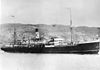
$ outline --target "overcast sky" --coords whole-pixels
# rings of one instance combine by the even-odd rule
[[[42,24],[60,24],[69,25],[69,10],[66,8],[71,8],[72,12],[72,18],[74,27],[75,26],[81,26],[79,25],[84,26],[82,25],[87,26],[100,26],[100,0],[1,0],[2,19],[2,23],[16,22],[17,23],[25,23]],[[16,17],[14,18],[10,17],[13,15]]]

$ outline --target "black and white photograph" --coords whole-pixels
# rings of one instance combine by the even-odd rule
[[[0,70],[100,70],[100,0],[0,0]]]

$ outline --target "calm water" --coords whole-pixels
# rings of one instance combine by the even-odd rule
[[[100,55],[85,55],[69,54],[22,54],[16,53],[18,54],[12,53],[8,53],[0,52],[0,70],[100,70]]]

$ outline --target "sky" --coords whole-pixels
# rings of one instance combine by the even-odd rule
[[[73,26],[93,26],[91,27],[96,26],[96,27],[99,26],[100,28],[100,0],[1,0],[1,24],[4,23],[16,23],[33,24],[56,24],[69,25],[70,23],[70,10],[67,8],[71,8],[71,12],[72,16]],[[11,16],[15,16],[16,17],[11,17]]]

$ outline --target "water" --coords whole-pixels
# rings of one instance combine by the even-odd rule
[[[22,54],[18,53],[10,53],[0,52],[0,70],[100,70],[100,55],[85,55],[69,54],[26,54],[20,53]]]

